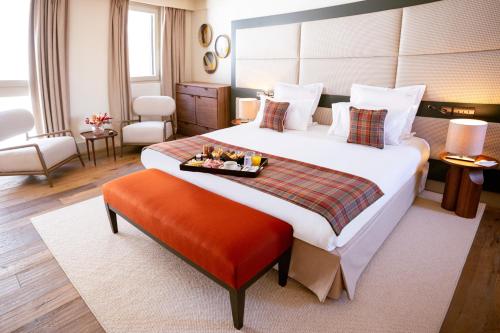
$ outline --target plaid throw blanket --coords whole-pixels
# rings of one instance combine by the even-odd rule
[[[350,174],[298,161],[262,153],[268,160],[268,165],[257,178],[249,178],[221,175],[216,175],[259,190],[315,212],[325,217],[337,235],[352,220],[366,208],[381,197],[383,193],[376,184],[366,179]],[[204,144],[210,144],[227,149],[244,151],[248,149],[231,145],[201,136],[194,137],[157,144],[148,147],[181,161],[185,161],[201,151]]]

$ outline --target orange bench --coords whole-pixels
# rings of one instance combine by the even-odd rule
[[[293,230],[290,225],[276,218],[213,193],[180,179],[155,169],[148,169],[110,181],[103,186],[103,192],[112,231],[118,233],[116,214],[120,215],[159,243],[225,288],[229,290],[234,326],[239,330],[243,325],[245,290],[277,263],[279,271],[279,285],[286,286],[290,260]]]

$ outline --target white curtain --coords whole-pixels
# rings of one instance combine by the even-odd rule
[[[108,84],[109,106],[111,115],[115,118],[120,118],[123,120],[129,120],[132,118],[131,101],[131,93],[129,71],[127,31],[128,12],[129,0],[110,0],[109,34],[108,69]]]
[[[70,124],[68,94],[67,61],[68,0],[31,0],[29,27],[29,84],[36,129],[38,133],[58,131],[68,129]]]

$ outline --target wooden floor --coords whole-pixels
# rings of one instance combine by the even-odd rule
[[[89,164],[83,169],[76,160],[61,169],[54,175],[54,187],[50,189],[43,177],[0,177],[0,332],[102,332],[103,330],[49,251],[30,222],[29,217],[99,195],[101,185],[109,180],[142,169],[137,149],[126,154],[116,162],[103,156],[98,159],[98,166],[94,167]],[[500,208],[487,208],[478,231],[447,315],[442,327],[442,332],[500,332]]]

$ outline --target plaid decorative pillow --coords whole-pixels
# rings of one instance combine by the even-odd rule
[[[283,132],[284,128],[284,124],[289,104],[288,102],[277,102],[266,100],[266,102],[262,121],[259,128],[269,128],[275,130],[279,132]]]
[[[372,110],[358,109],[351,106],[350,109],[350,130],[347,142],[375,147],[380,149],[384,149],[384,124],[387,113],[387,110]]]

